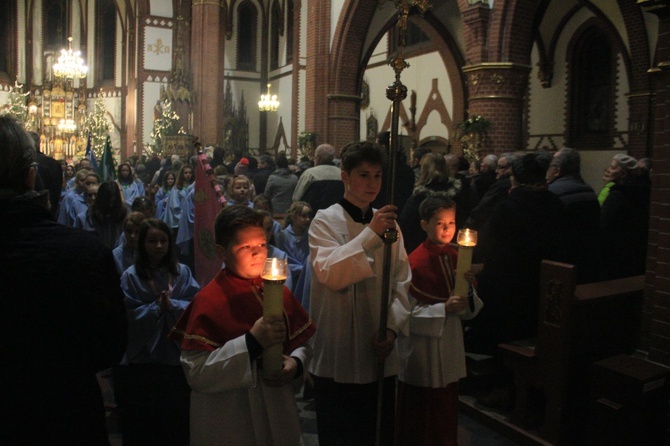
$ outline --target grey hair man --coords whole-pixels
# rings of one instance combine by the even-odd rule
[[[556,195],[564,204],[564,221],[563,228],[567,235],[566,240],[566,262],[576,265],[579,276],[578,283],[586,283],[597,279],[598,268],[597,245],[600,216],[600,207],[595,191],[582,178],[580,173],[581,165],[581,158],[578,150],[566,147],[556,152],[553,157],[546,174],[549,191]]]
[[[316,148],[314,158],[315,166],[305,170],[300,176],[292,197],[292,201],[305,201],[309,203],[315,214],[318,209],[322,209],[331,205],[338,201],[343,196],[344,192],[340,168],[335,165],[333,161],[336,153],[335,147],[329,144],[321,144]]]
[[[482,159],[480,167],[480,172],[473,178],[472,182],[476,192],[478,200],[481,201],[484,196],[489,189],[496,181],[496,170],[498,162],[498,157],[493,154],[489,154]]]
[[[511,182],[510,177],[512,173],[512,165],[518,156],[511,152],[507,152],[500,155],[495,168],[496,180],[488,189],[479,202],[472,210],[466,222],[465,226],[472,229],[480,229],[487,221],[496,204],[506,197],[511,187]]]

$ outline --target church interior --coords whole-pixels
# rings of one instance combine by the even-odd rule
[[[647,429],[659,433],[643,445],[670,443],[670,375],[656,372],[670,366],[670,65],[670,0],[4,0],[0,13],[0,108],[8,109],[20,100],[26,128],[39,134],[41,152],[60,160],[82,159],[87,145],[87,134],[105,135],[92,143],[99,157],[108,140],[117,163],[133,156],[193,155],[194,144],[223,148],[226,154],[257,158],[284,153],[294,160],[313,157],[315,147],[326,142],[338,149],[355,140],[374,141],[380,132],[393,131],[392,142],[409,159],[417,148],[479,160],[488,154],[556,152],[565,146],[579,150],[582,177],[596,192],[603,187],[603,171],[617,153],[653,162],[645,274],[606,289],[574,283],[571,295],[585,303],[573,316],[576,324],[593,327],[608,317],[626,319],[625,358],[600,355],[588,365],[594,384],[578,390],[567,375],[551,373],[580,358],[562,355],[560,348],[597,335],[585,329],[568,341],[561,330],[546,332],[547,346],[507,346],[505,357],[516,378],[545,391],[543,423],[532,423],[536,406],[520,404],[520,392],[513,411],[500,412],[483,409],[468,394],[461,395],[460,410],[466,417],[501,436],[500,444],[637,444],[614,440],[642,438]],[[575,407],[551,400],[582,391],[593,415],[586,420],[575,420]],[[469,357],[475,373],[464,388],[485,380],[486,363]],[[396,97],[398,84],[404,86],[403,98]],[[645,418],[646,409],[656,414]]]

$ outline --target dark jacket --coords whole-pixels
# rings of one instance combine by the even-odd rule
[[[42,180],[44,186],[48,191],[50,206],[50,210],[53,216],[57,218],[60,198],[63,180],[63,174],[61,164],[54,159],[41,153],[36,153],[36,161],[38,164],[38,172]]]
[[[599,261],[598,254],[598,228],[600,220],[600,206],[595,192],[580,176],[571,174],[559,177],[549,184],[549,191],[555,194],[560,199],[564,206],[564,226],[562,231],[566,236],[565,257],[563,261],[577,266],[578,283],[586,283],[598,280]]]
[[[477,195],[478,201],[481,201],[484,196],[489,189],[496,181],[496,171],[487,171],[477,175],[472,179],[472,183],[476,191]]]
[[[509,176],[500,179],[490,186],[487,191],[479,202],[471,211],[464,226],[466,227],[477,230],[484,226],[496,205],[503,199],[507,197],[511,186],[511,180]]]
[[[540,267],[542,259],[557,260],[564,255],[562,251],[564,243],[561,234],[563,205],[557,197],[547,190],[531,190],[517,186],[495,207],[485,226],[479,231],[478,244],[482,249],[484,267],[477,277],[479,295],[484,303],[484,308],[472,322],[466,342],[467,351],[495,354],[498,343],[532,337],[537,333],[540,284]]]
[[[269,168],[262,168],[258,169],[253,178],[254,186],[256,195],[263,194],[269,177],[272,174],[273,170]]]
[[[651,186],[648,178],[640,176],[622,181],[611,187],[609,195],[601,207],[599,235],[599,242],[601,261],[601,279],[606,280],[643,274],[645,270],[649,225],[649,213]]]
[[[5,318],[0,326],[0,358],[0,444],[39,444],[108,445],[102,396],[95,374],[118,363],[124,352],[127,338],[126,317],[119,277],[115,269],[111,250],[92,236],[80,230],[66,227],[54,222],[48,210],[32,201],[0,201],[0,297]]]

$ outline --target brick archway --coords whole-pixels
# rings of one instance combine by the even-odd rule
[[[326,109],[327,115],[319,119],[318,113],[308,113],[306,128],[319,134],[319,141],[327,141],[339,147],[352,140],[360,138],[360,98],[360,87],[370,54],[375,45],[364,46],[369,26],[377,9],[376,2],[361,0],[348,0],[342,9],[338,23],[333,36],[332,47],[328,63],[316,66],[308,61],[307,68],[307,109],[322,112]],[[459,69],[466,63],[455,42],[455,38],[429,11],[421,28],[429,36],[446,68],[453,88],[454,112],[453,121],[463,120],[466,99],[465,82]],[[322,11],[318,18],[316,13],[322,7],[316,6],[308,12],[308,20],[324,20]],[[396,22],[393,18],[376,36],[375,42],[379,41]],[[309,84],[318,80],[323,83],[320,89],[321,96],[309,94],[310,91],[317,91],[316,85],[310,90]]]

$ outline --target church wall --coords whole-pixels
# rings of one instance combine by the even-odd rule
[[[410,66],[401,73],[401,81],[407,87],[408,96],[402,103],[402,108],[406,114],[407,119],[410,119],[410,97],[413,91],[416,93],[416,105],[415,122],[424,115],[429,116],[423,128],[418,128],[417,145],[423,141],[438,138],[449,141],[453,129],[444,124],[441,117],[436,113],[430,114],[435,107],[431,100],[433,82],[437,80],[438,89],[449,118],[453,117],[454,108],[452,88],[446,67],[438,53],[433,51],[416,56],[406,58]],[[370,58],[368,66],[364,74],[364,79],[368,82],[370,103],[369,107],[361,109],[360,118],[360,134],[363,139],[368,132],[367,124],[369,116],[374,114],[378,123],[377,132],[390,130],[391,102],[386,96],[386,88],[395,81],[395,74],[393,70],[386,62],[388,58],[387,49],[387,38],[382,38]],[[402,134],[407,135],[408,131],[403,126],[403,118],[401,114],[399,127]],[[388,127],[383,126],[388,121]]]
[[[152,144],[153,140],[150,135],[153,128],[154,107],[160,98],[160,85],[167,85],[172,67],[173,39],[173,30],[174,22],[168,19],[152,16],[145,16],[140,18],[139,67],[141,68],[138,80],[140,101],[142,110],[139,133],[142,139],[137,145],[144,147],[148,144]]]
[[[150,14],[153,16],[172,18],[173,16],[173,9],[172,0],[150,0]]]
[[[567,123],[568,87],[568,47],[571,39],[581,25],[595,15],[583,8],[568,21],[560,32],[552,59],[554,72],[550,87],[543,88],[538,77],[540,60],[537,45],[534,45],[531,55],[531,72],[529,78],[528,101],[528,150],[558,150],[564,146]],[[582,150],[582,174],[585,180],[597,191],[602,188],[602,171],[610,162],[612,156],[617,153],[625,153],[628,139],[628,123],[629,115],[627,95],[630,91],[625,63],[620,53],[615,61],[617,68],[615,110],[615,131],[621,135],[614,139],[612,150]],[[543,28],[556,25],[556,19],[549,15],[549,24],[542,23]],[[541,31],[544,39],[552,39],[551,33]],[[545,47],[550,42],[544,41]]]

